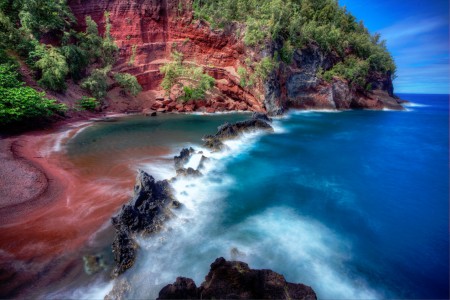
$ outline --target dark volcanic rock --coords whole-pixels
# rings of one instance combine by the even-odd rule
[[[268,123],[271,123],[272,121],[272,119],[266,114],[258,112],[254,112],[252,116],[252,119],[258,119],[264,121]]]
[[[232,139],[238,137],[241,133],[253,131],[258,130],[264,130],[268,131],[273,132],[273,127],[269,124],[270,120],[266,115],[257,113],[253,115],[252,119],[234,123],[235,124],[226,123],[218,127],[218,132],[214,135],[208,135],[203,137],[204,142],[205,140],[204,146],[216,151],[221,150],[226,146],[222,142],[223,140]]]
[[[203,155],[202,156],[199,163],[197,170],[200,170],[204,168],[205,166],[205,161],[206,163],[209,159],[209,158]]]
[[[212,265],[209,273],[200,287],[196,287],[195,283],[190,279],[179,277],[174,284],[169,284],[160,291],[159,295],[159,299],[305,299],[310,300],[317,299],[316,295],[312,288],[302,284],[296,284],[287,282],[283,276],[270,270],[256,270],[250,269],[246,263],[235,261],[227,261],[223,258],[218,258]]]
[[[194,281],[190,278],[178,277],[174,283],[166,286],[160,291],[159,295],[159,299],[200,299],[198,292],[198,289]]]
[[[181,151],[179,156],[174,156],[175,170],[182,169],[184,166],[189,160],[194,152],[195,152],[193,148],[192,147],[190,148],[185,148]]]
[[[178,176],[189,176],[198,177],[202,176],[202,174],[199,170],[195,170],[192,168],[183,168],[176,170],[177,177]]]
[[[112,246],[116,266],[113,272],[113,276],[118,276],[133,265],[136,257],[137,244],[134,240],[133,236],[138,233],[149,234],[158,230],[162,227],[162,223],[171,216],[170,207],[174,200],[171,191],[170,186],[167,180],[161,181],[156,181],[152,176],[141,170],[138,175],[134,191],[134,195],[128,204],[123,206],[119,214],[112,219],[112,223],[116,230],[116,234]]]

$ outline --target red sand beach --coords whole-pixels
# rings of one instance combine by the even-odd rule
[[[69,129],[37,132],[0,140],[0,273],[2,297],[16,296],[19,289],[23,292],[23,284],[27,285],[27,281],[37,279],[39,285],[48,285],[56,278],[65,276],[70,280],[70,273],[82,272],[82,264],[79,251],[102,226],[109,223],[110,218],[131,195],[135,175],[126,164],[105,166],[105,168],[93,168],[92,172],[80,173],[64,156],[64,151],[57,151],[60,143],[74,135],[81,127]],[[110,180],[101,176],[113,171],[121,176]]]

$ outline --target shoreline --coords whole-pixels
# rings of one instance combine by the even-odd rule
[[[67,137],[68,139],[74,136],[85,127],[96,122],[106,121],[110,118],[124,117],[129,116],[140,116],[155,117],[143,109],[141,112],[121,112],[83,113],[56,121],[45,128],[18,133],[6,134],[3,138],[0,134],[0,148],[3,152],[0,156],[0,163],[8,167],[0,169],[0,178],[8,178],[8,180],[3,180],[4,186],[0,185],[0,196],[4,199],[22,198],[19,192],[9,194],[8,189],[12,186],[18,186],[22,185],[24,177],[28,177],[28,186],[21,189],[26,188],[29,193],[28,197],[24,200],[19,200],[10,204],[0,203],[0,227],[8,224],[10,220],[32,209],[54,201],[58,197],[64,195],[67,185],[67,181],[62,174],[57,174],[61,168],[49,165],[48,158],[41,156],[38,145],[40,144],[39,138],[45,138],[60,131],[69,130],[71,125],[83,122],[88,122],[86,126],[82,126],[74,135]],[[204,112],[180,112],[176,111],[168,112],[157,112],[156,118],[161,114],[187,114],[202,115],[231,114],[236,113],[249,114],[254,113],[251,111],[234,110],[228,111],[210,113]],[[311,109],[291,109],[291,111],[310,112],[342,112],[347,110]],[[283,114],[275,118],[281,118],[286,117],[289,113],[289,109]],[[21,174],[21,178],[16,178],[18,169]]]

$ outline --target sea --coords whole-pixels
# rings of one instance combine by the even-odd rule
[[[159,180],[175,177],[173,157],[186,147],[191,147],[209,157],[203,177],[178,179],[173,185],[175,196],[183,205],[160,233],[139,239],[139,249],[135,265],[123,275],[133,288],[127,298],[156,298],[160,289],[180,276],[192,278],[199,286],[208,272],[211,263],[218,257],[246,262],[253,269],[270,269],[284,275],[287,281],[309,285],[315,290],[319,299],[368,299],[385,298],[408,299],[449,299],[449,95],[400,94],[407,102],[405,111],[373,111],[369,110],[335,111],[289,111],[286,115],[273,120],[274,133],[259,132],[244,134],[240,138],[226,142],[227,149],[213,154],[202,146],[202,136],[216,132],[218,126],[225,122],[235,122],[249,118],[251,114],[237,113],[206,115],[197,114],[161,115],[156,117],[132,116],[96,123],[83,129],[60,147],[76,169],[111,166],[102,175],[104,179],[120,176],[123,168],[114,169],[115,164],[126,165],[132,175],[141,168]],[[44,298],[103,298],[115,284],[108,276],[96,274],[79,284],[49,292]],[[199,154],[192,157],[189,166],[196,167],[201,159]],[[99,231],[108,230],[110,216],[105,216],[105,225]],[[109,249],[110,240],[104,240],[102,246]]]

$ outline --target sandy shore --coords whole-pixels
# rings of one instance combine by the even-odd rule
[[[0,140],[0,163],[2,167],[0,169],[0,226],[11,222],[16,218],[28,213],[37,207],[42,206],[62,196],[65,190],[66,183],[66,178],[45,159],[39,151],[45,142],[46,133],[35,133]]]
[[[103,242],[93,238],[105,230],[110,223],[110,218],[131,196],[135,173],[128,165],[109,164],[107,169],[97,169],[89,165],[80,171],[67,156],[62,146],[80,130],[93,122],[84,120],[78,123],[60,124],[51,129],[27,133],[22,135],[0,139],[0,298],[7,298],[33,295],[37,297],[50,290],[68,285],[75,280],[89,280],[84,276],[82,255],[95,253],[88,249],[109,245],[111,238]],[[107,179],[110,173],[119,174],[121,178]]]

